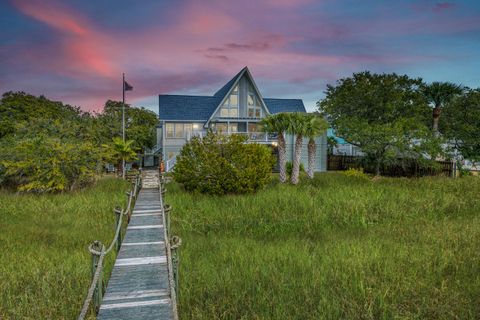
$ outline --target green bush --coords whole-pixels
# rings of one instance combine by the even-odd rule
[[[370,176],[364,172],[363,168],[358,169],[352,168],[350,168],[342,172],[342,174],[349,177],[353,177],[361,179],[368,180],[370,179]]]
[[[186,190],[210,194],[245,193],[254,192],[267,184],[269,180],[274,161],[269,148],[263,145],[245,143],[245,137],[237,135],[228,136],[216,134],[210,132],[203,139],[195,137],[185,144],[177,158],[173,175],[175,180],[183,184]]]
[[[289,161],[289,162],[286,163],[286,171],[288,176],[291,176],[293,168],[293,163]],[[305,172],[305,169],[303,163],[300,163],[299,171],[301,172]]]
[[[12,138],[0,140],[0,183],[21,191],[44,192],[54,192],[71,190],[83,187],[93,182],[96,172],[100,165],[101,157],[99,149],[90,143],[77,141],[63,141],[57,138],[47,137],[40,135],[39,137],[18,139]]]

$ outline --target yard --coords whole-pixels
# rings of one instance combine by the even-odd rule
[[[376,180],[348,177],[340,173],[319,174],[313,181],[303,181],[299,186],[283,185],[272,182],[265,190],[253,195],[217,197],[185,193],[178,184],[172,183],[167,186],[166,202],[173,206],[172,221],[173,233],[181,236],[183,243],[180,253],[180,319],[463,319],[480,319],[480,191],[480,179],[473,177],[458,179],[435,177],[415,179],[395,178],[383,178]]]
[[[0,319],[75,319],[79,313],[91,279],[91,259],[87,247],[94,239],[108,244],[112,240],[114,232],[114,218],[113,207],[122,204],[126,201],[125,192],[129,185],[118,179],[104,178],[90,189],[68,194],[46,195],[22,195],[0,190]],[[111,270],[114,258],[111,254],[107,260],[107,273]]]

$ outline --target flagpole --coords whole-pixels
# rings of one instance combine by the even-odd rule
[[[122,73],[122,118],[122,137],[124,144],[125,142],[125,75],[126,74]],[[125,179],[125,160],[126,159],[122,158],[122,178]]]

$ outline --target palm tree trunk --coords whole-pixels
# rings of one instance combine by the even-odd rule
[[[279,156],[278,154],[280,176],[279,174],[279,176],[280,182],[285,183],[287,179],[286,170],[286,145],[285,138],[283,133],[278,133],[278,150]]]
[[[439,134],[439,128],[438,130],[439,125],[439,121],[441,113],[441,109],[440,105],[436,105],[433,110],[433,124],[432,126],[433,132],[437,137]]]
[[[315,161],[316,151],[316,147],[315,140],[311,138],[309,139],[308,148],[308,169],[307,174],[309,178],[313,179],[314,175]]]
[[[301,157],[302,146],[303,142],[303,138],[300,134],[296,136],[295,145],[294,156],[293,163],[291,179],[291,183],[295,185],[298,184],[299,180],[300,163]]]

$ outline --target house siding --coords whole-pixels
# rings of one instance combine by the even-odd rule
[[[326,133],[321,136],[315,139],[317,148],[316,147],[315,167],[314,172],[322,172],[327,171],[327,138]],[[295,142],[295,135],[286,135],[286,145],[287,161],[292,162],[294,158]],[[301,161],[306,171],[308,167],[308,143],[309,139],[305,138],[304,137],[302,145]]]

